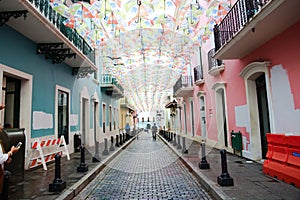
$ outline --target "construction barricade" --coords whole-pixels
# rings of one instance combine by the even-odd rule
[[[61,137],[57,139],[57,138],[42,140],[37,139],[33,142],[31,146],[32,150],[28,166],[29,168],[33,168],[39,166],[39,165],[43,165],[44,170],[48,170],[47,169],[46,163],[55,160],[55,155],[58,154],[62,156],[65,154],[66,155],[68,160],[70,160],[70,158],[66,143],[63,135]]]
[[[300,188],[300,136],[280,134],[267,134],[268,147],[268,151],[266,156],[267,158],[263,165],[263,172],[266,174],[276,178],[287,183],[295,186]]]

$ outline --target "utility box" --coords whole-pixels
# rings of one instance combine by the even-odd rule
[[[231,137],[232,147],[234,150],[234,154],[235,152],[236,151],[242,151],[243,147],[242,149],[242,135],[240,131],[238,132],[236,132],[232,131],[231,133]],[[242,157],[242,152],[241,155]]]
[[[7,129],[3,129],[1,134],[0,132],[0,138],[5,152],[9,152],[12,146],[16,146],[19,142],[23,142],[18,152],[15,153],[12,157],[12,161],[9,163],[5,163],[5,170],[9,171],[11,174],[10,178],[10,182],[16,183],[24,180],[25,152],[25,145],[26,143],[24,129],[13,128],[9,128]]]

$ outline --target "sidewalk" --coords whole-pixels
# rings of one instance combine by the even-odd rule
[[[35,168],[30,170],[26,170],[24,174],[24,181],[17,183],[9,185],[9,200],[25,200],[29,199],[42,200],[65,199],[71,199],[94,178],[106,165],[109,162],[120,153],[122,149],[126,148],[135,138],[131,138],[131,139],[127,141],[119,147],[115,147],[115,139],[114,142],[114,151],[110,151],[111,143],[108,139],[108,155],[102,155],[105,146],[103,142],[99,144],[99,156],[102,162],[92,162],[92,158],[94,155],[86,149],[85,152],[85,162],[88,167],[88,172],[77,172],[77,168],[81,161],[81,152],[77,152],[70,155],[70,160],[67,160],[66,156],[61,158],[61,179],[66,182],[66,188],[61,192],[49,192],[49,184],[52,183],[55,177],[55,163],[51,163],[47,164],[48,171],[46,171],[41,167]]]
[[[181,149],[179,149],[170,142],[168,142],[157,134],[161,140],[169,146],[180,158],[189,169],[198,179],[206,190],[216,199],[234,199],[243,200],[247,199],[256,200],[273,200],[275,199],[300,200],[300,189],[279,181],[262,173],[262,165],[255,162],[250,162],[245,159],[235,155],[228,153],[227,158],[228,171],[234,182],[234,186],[224,187],[219,186],[217,182],[217,178],[221,173],[221,162],[219,150],[207,148],[207,160],[210,165],[210,169],[199,169],[199,163],[201,159],[200,143],[195,141],[186,140],[188,154],[183,154]],[[125,148],[136,138],[132,138],[120,147],[115,147],[115,151],[110,151],[110,141],[108,144],[109,155],[102,155],[105,146],[101,142],[99,153],[102,162],[92,163],[92,154],[85,150],[85,162],[88,167],[88,172],[77,172],[77,167],[80,163],[80,152],[71,154],[71,159],[67,160],[65,156],[61,160],[61,179],[66,182],[66,189],[61,192],[49,192],[49,184],[52,183],[55,177],[55,163],[47,164],[48,170],[44,172],[43,168],[38,168],[31,170],[25,172],[24,181],[10,186],[9,199],[14,200],[21,200],[30,199],[41,200],[64,199],[71,199],[79,193],[81,189],[85,187],[101,170]]]
[[[221,159],[220,150],[213,148],[206,148],[207,155],[206,160],[210,165],[210,169],[199,169],[199,163],[201,160],[201,147],[199,142],[188,140],[186,139],[188,154],[183,154],[181,149],[177,149],[177,147],[173,145],[173,142],[169,142],[160,136],[161,139],[178,155],[185,164],[200,181],[206,190],[216,199],[231,199],[244,200],[248,199],[255,200],[273,200],[277,199],[284,200],[282,199],[291,200],[300,200],[300,189],[297,188],[266,175],[262,171],[262,164],[250,161],[246,159],[230,153],[227,153],[227,162],[228,172],[231,178],[233,178],[234,186],[221,187],[217,182],[217,177],[221,175]],[[182,139],[181,144],[182,146]]]

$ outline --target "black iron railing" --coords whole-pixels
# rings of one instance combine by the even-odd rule
[[[214,48],[212,49],[208,52],[208,69],[209,71],[214,68],[222,65],[223,64],[222,60],[216,59],[213,58],[213,57],[215,53],[215,49]]]
[[[203,80],[203,69],[201,65],[197,65],[194,69],[194,80],[195,78],[194,82],[195,82],[199,80]]]
[[[112,131],[112,122],[109,122],[109,130]]]
[[[60,30],[60,32],[64,34],[81,52],[85,55],[95,64],[95,53],[93,49],[89,45],[77,32],[76,30],[65,26],[63,23],[66,19],[66,18],[62,16],[52,9],[52,8],[49,4],[49,0],[28,0],[32,5],[36,7],[36,9],[40,11],[40,13],[44,15],[48,20]]]
[[[179,79],[177,81],[173,87],[173,90],[175,94],[176,92],[177,91],[181,88],[191,87],[193,86],[192,77],[190,76],[185,76],[181,75]]]
[[[105,122],[103,122],[103,127],[102,125],[103,131],[104,134],[105,132]]]
[[[219,25],[215,25],[214,30],[215,47],[216,51],[217,51],[230,40],[231,40],[233,36],[243,28],[245,24],[249,22],[249,20],[265,6],[268,2],[273,0],[238,0],[224,18],[220,23]]]
[[[112,84],[116,86],[123,94],[124,92],[124,88],[120,85],[122,84],[119,84],[116,78],[115,78],[110,74],[102,74],[102,84]]]

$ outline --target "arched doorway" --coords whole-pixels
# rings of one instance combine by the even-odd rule
[[[269,62],[253,62],[246,66],[239,75],[245,80],[245,88],[246,92],[247,102],[249,113],[249,120],[250,124],[249,131],[250,147],[249,149],[250,153],[248,157],[251,159],[256,160],[264,159],[266,155],[267,151],[267,146],[266,133],[272,132],[272,115],[270,95],[269,74],[268,70]]]
[[[216,106],[216,118],[217,122],[218,140],[217,145],[220,147],[228,147],[228,135],[229,137],[228,130],[228,122],[227,115],[226,98],[225,83],[223,82],[218,82],[213,86],[213,90],[215,90]]]

